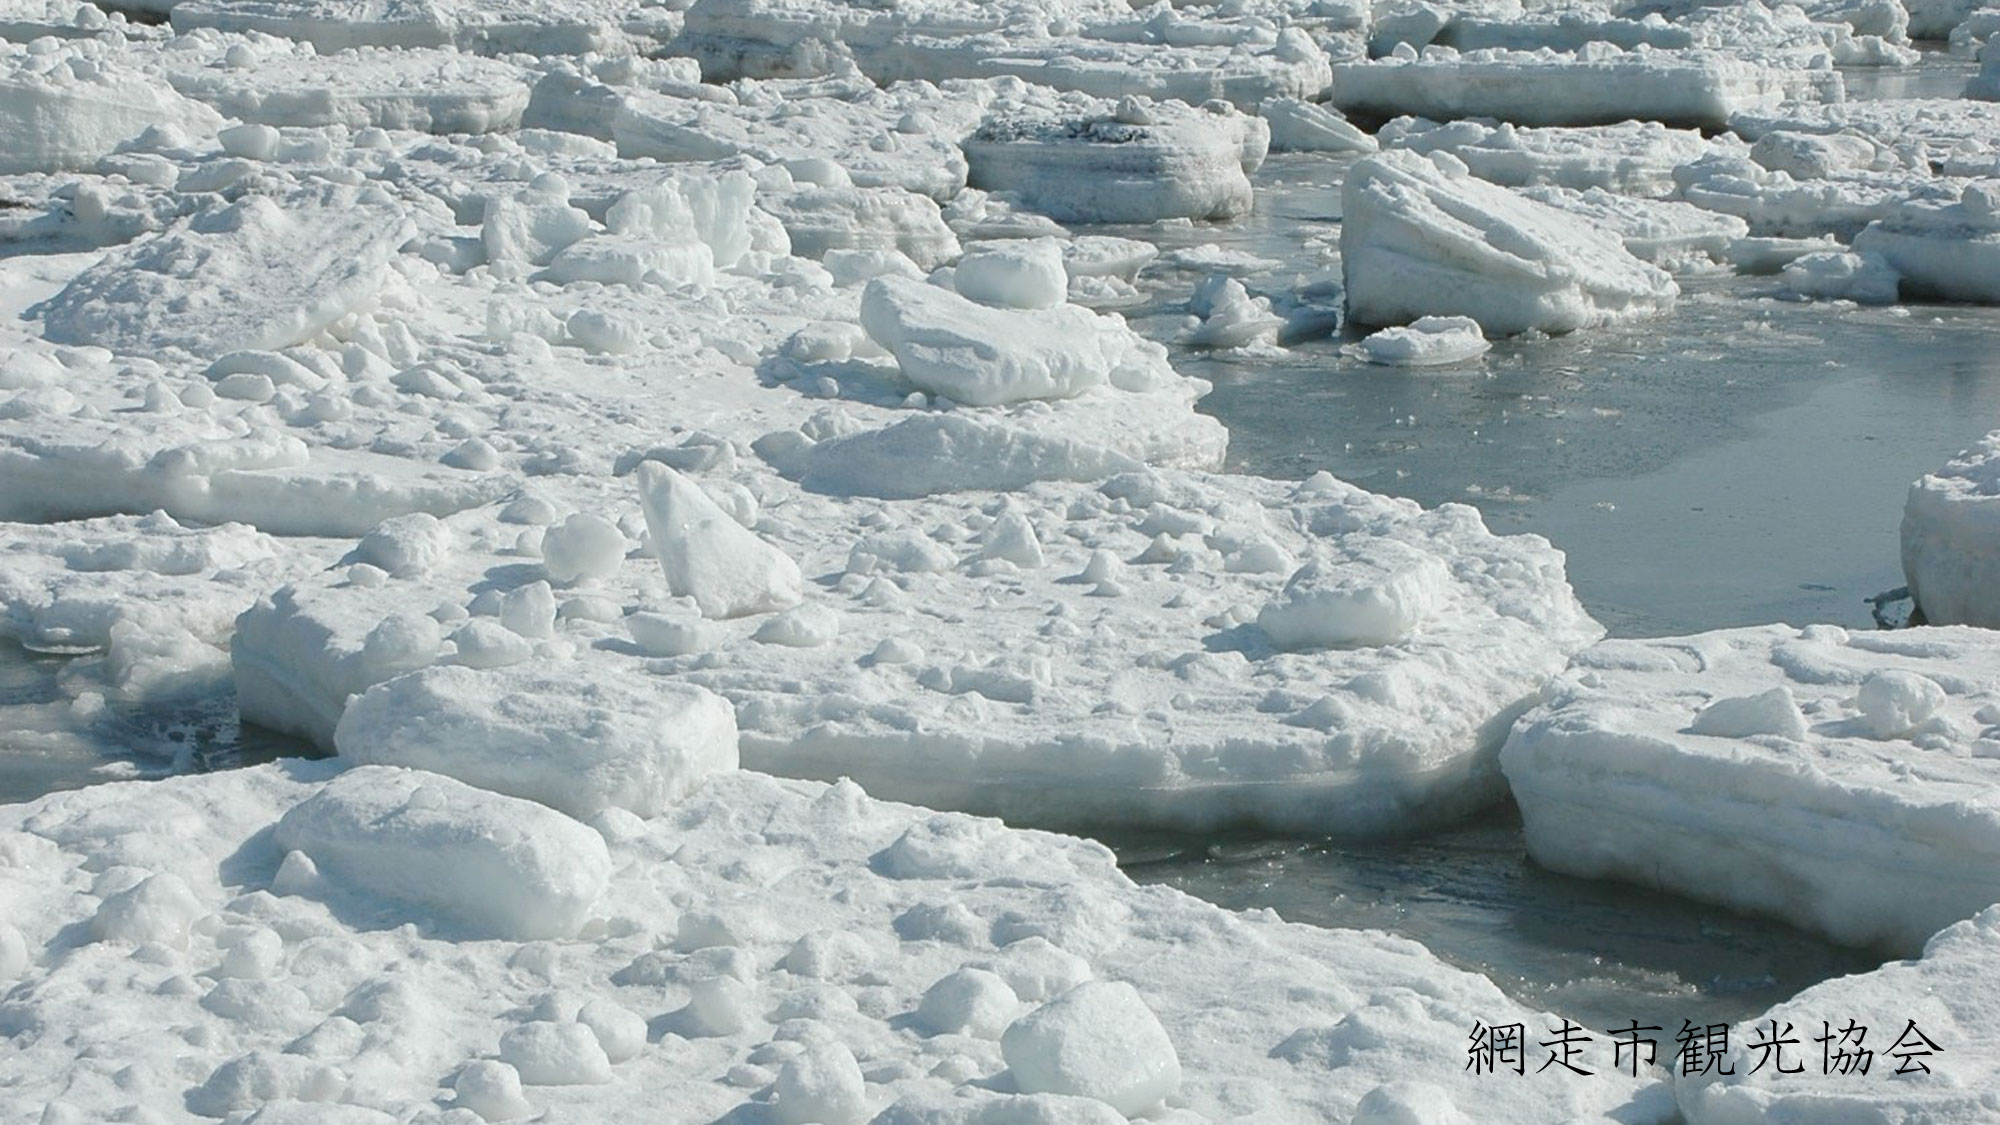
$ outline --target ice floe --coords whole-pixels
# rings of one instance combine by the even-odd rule
[[[2000,644],[1985,630],[1945,627],[1870,634],[1826,626],[1767,626],[1656,640],[1608,640],[1582,652],[1512,732],[1500,757],[1537,862],[1572,875],[1615,878],[1782,917],[1848,942],[1913,953],[1937,930],[1983,909],[2000,894],[1979,858],[2000,848],[2000,811],[1992,797],[2000,702],[1992,672]]]

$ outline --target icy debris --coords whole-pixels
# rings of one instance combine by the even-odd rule
[[[960,255],[959,240],[944,220],[937,204],[931,198],[891,188],[798,185],[759,192],[758,208],[777,220],[796,255],[819,259],[835,251],[894,251],[913,261],[919,269],[933,269]]]
[[[1385,124],[1377,135],[1382,147],[1426,153],[1445,151],[1462,161],[1474,176],[1509,187],[1540,185],[1582,190],[1601,188],[1624,195],[1658,198],[1675,194],[1674,170],[1711,152],[1712,144],[1695,129],[1674,129],[1650,120],[1577,127],[1530,127],[1463,119],[1441,123],[1418,117],[1400,117]]]
[[[1374,364],[1405,367],[1426,367],[1458,364],[1484,355],[1490,348],[1478,322],[1466,317],[1447,317],[1425,316],[1407,326],[1378,330],[1360,341],[1358,348],[1363,358]]]
[[[573,936],[586,920],[611,878],[611,863],[602,838],[592,830],[540,804],[475,788],[437,773],[366,764],[343,773],[292,808],[277,823],[273,838],[279,849],[301,851],[315,862],[336,902],[344,894],[374,897],[432,917],[464,935],[522,941]]]
[[[966,158],[949,132],[901,132],[894,127],[915,106],[911,91],[871,91],[852,98],[773,99],[748,103],[684,97],[633,89],[621,97],[610,129],[621,157],[649,157],[666,162],[713,161],[741,155],[769,164],[818,160],[839,171],[853,186],[896,187],[944,201],[966,184]]]
[[[214,644],[226,639],[236,616],[256,600],[258,583],[277,583],[319,567],[315,560],[292,558],[277,541],[242,524],[187,528],[159,511],[149,516],[120,516],[65,523],[0,525],[0,635],[38,650],[81,652],[120,646],[142,651],[141,638],[188,634]]]
[[[1269,146],[1270,131],[1263,119],[1220,108],[1212,110],[1168,102],[1147,106],[1142,122],[1125,121],[1115,114],[1079,118],[997,114],[963,142],[973,187],[1016,194],[1025,205],[1060,222],[1148,222],[1168,218],[1229,219],[1248,213],[1253,198],[1247,174],[1260,167]]]
[[[1487,334],[1504,335],[1535,330],[1561,332],[1666,312],[1679,290],[1667,274],[1634,258],[1614,237],[1504,188],[1474,178],[1453,157],[1392,151],[1362,160],[1349,170],[1343,192],[1342,257],[1349,317],[1363,325],[1391,325],[1434,315],[1470,316]]]
[[[735,715],[725,700],[701,688],[629,673],[585,672],[573,663],[489,670],[447,666],[432,667],[376,685],[347,706],[333,739],[340,756],[358,763],[406,766],[441,773],[479,787],[537,801],[584,820],[612,806],[652,817],[700,786],[714,773],[737,768]]]
[[[738,594],[768,596],[765,584],[737,585],[783,545],[800,573],[815,575],[811,614],[738,621],[667,602],[660,572],[629,566],[600,586],[601,596],[657,616],[604,621],[563,617],[550,644],[575,646],[578,670],[646,667],[718,693],[735,706],[744,763],[797,776],[849,775],[873,787],[934,801],[1064,823],[1109,821],[1202,826],[1249,822],[1363,834],[1410,827],[1487,799],[1496,791],[1497,722],[1598,631],[1569,595],[1556,554],[1535,537],[1495,537],[1462,505],[1427,512],[1320,477],[1301,485],[1151,469],[1092,483],[1031,482],[999,504],[989,493],[949,492],[896,502],[791,493],[748,531],[712,506],[687,544],[655,503],[654,550],[693,551]],[[506,575],[529,585],[532,568],[491,549],[466,549],[423,584],[350,585],[339,573],[317,576],[253,609],[238,625],[234,658],[242,708],[253,720],[328,741],[348,696],[401,672],[455,659],[431,613]],[[461,543],[492,542],[498,506],[449,518]],[[903,659],[869,660],[891,638],[915,646]],[[1316,558],[1319,578],[1286,592],[1288,578]],[[953,605],[951,623],[910,612],[914,605]],[[1116,655],[1137,645],[1157,655],[1138,667]],[[656,497],[672,469],[642,466]],[[496,612],[502,595],[478,593],[473,608]],[[895,547],[913,534],[932,540],[936,549]],[[971,650],[953,639],[967,629],[987,640]],[[1008,511],[1032,527],[1036,554]],[[893,476],[920,471],[885,461]]]
[[[728,618],[776,611],[798,604],[803,598],[803,580],[797,564],[791,558],[734,521],[696,483],[658,462],[646,461],[637,468],[640,495],[653,554],[659,559],[672,594],[693,598],[706,618]]]
[[[621,17],[631,14],[625,6],[527,0],[432,0],[421,4],[371,3],[348,0],[137,0],[138,6],[155,6],[170,13],[173,28],[183,33],[203,29],[256,33],[310,43],[324,56],[357,48],[416,48],[449,47],[476,54],[582,55],[592,53],[626,53],[632,49]]]
[[[2000,628],[2000,518],[2000,432],[1994,432],[1935,472],[1914,482],[1907,496],[1901,527],[1901,556],[1904,573],[1913,597],[1930,624]]]
[[[1774,916],[1845,942],[1913,952],[1936,930],[2000,898],[1987,856],[2000,855],[2000,816],[1988,798],[1996,771],[2000,641],[1986,631],[1957,627],[1852,634],[1831,626],[1767,626],[1648,641],[1606,641],[1584,651],[1515,728],[1500,757],[1524,819],[1531,855],[1554,870],[1586,877],[1615,877]]]
[[[1284,318],[1272,313],[1270,298],[1252,297],[1240,280],[1213,273],[1197,286],[1189,309],[1194,315],[1178,338],[1178,343],[1192,347],[1233,348],[1274,344],[1285,324]]]
[[[204,358],[242,350],[275,350],[304,341],[346,315],[370,306],[384,284],[392,256],[413,231],[403,208],[377,188],[355,189],[321,184],[278,198],[256,195],[205,210],[162,235],[112,252],[34,310],[49,340],[147,356],[172,347]]]

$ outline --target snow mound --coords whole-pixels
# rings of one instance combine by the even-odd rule
[[[1901,554],[1904,574],[1917,605],[1931,624],[2000,627],[2000,599],[1995,593],[2000,576],[2000,432],[1994,432],[1935,472],[1914,482],[1907,497],[1901,527]]]
[[[1094,981],[1082,984],[1015,1021],[1001,1037],[1002,1050],[1017,1089],[1027,1094],[1050,1093],[1095,1098],[1128,1117],[1142,1114],[1177,1092],[1182,1072],[1171,1040],[1136,989],[1127,983]]]
[[[1619,878],[1777,917],[1844,942],[1914,952],[1935,931],[2000,899],[2000,883],[1986,857],[2000,855],[2000,813],[1989,798],[1999,765],[2000,641],[1992,633],[1959,627],[1853,634],[1831,626],[1765,626],[1660,640],[1603,642],[1581,653],[1510,736],[1500,758],[1524,819],[1531,855],[1551,869],[1585,877]]]
[[[414,233],[403,208],[379,189],[322,185],[276,199],[256,194],[205,210],[162,235],[116,250],[72,280],[61,292],[32,311],[42,319],[46,338],[57,343],[93,345],[143,355],[174,348],[207,358],[244,350],[274,350],[306,340],[343,316],[370,305],[384,283],[393,254]]]
[[[1342,260],[1350,319],[1365,325],[1393,325],[1432,315],[1472,317],[1487,334],[1504,335],[1535,330],[1561,332],[1663,313],[1680,292],[1668,274],[1633,257],[1617,239],[1563,213],[1476,178],[1450,156],[1391,151],[1360,161],[1349,170],[1343,191]]]
[[[475,788],[436,773],[366,764],[344,772],[285,813],[272,834],[276,847],[308,856],[333,895],[350,892],[377,897],[434,916],[465,935],[523,941],[573,936],[587,919],[611,878],[610,858],[598,833],[543,805]]]
[[[737,768],[735,713],[723,699],[697,687],[558,665],[481,670],[438,665],[376,685],[349,704],[333,736],[339,755],[356,763],[405,766],[440,773],[475,786],[539,802],[584,820],[609,807],[651,817],[700,786],[714,773]]]

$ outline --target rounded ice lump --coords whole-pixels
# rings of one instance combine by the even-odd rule
[[[529,940],[574,936],[611,879],[611,862],[602,837],[580,823],[540,804],[476,788],[437,773],[370,764],[343,772],[287,812],[277,824],[273,840],[282,851],[299,851],[311,858],[335,895],[346,893],[426,914],[465,936]]]

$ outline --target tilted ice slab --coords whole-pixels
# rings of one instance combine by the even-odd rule
[[[1133,886],[1099,845],[871,799],[856,788],[729,773],[651,822],[615,811],[546,839],[528,818],[494,824],[490,814],[522,803],[411,772],[391,795],[362,791],[366,770],[335,777],[333,763],[290,763],[147,783],[102,785],[0,810],[1,970],[12,988],[0,1118],[112,1120],[148,1109],[164,1120],[386,1121],[523,1117],[695,1125],[720,1119],[956,1125],[1009,1121],[1122,1122],[1133,1098],[1173,1097],[1161,1120],[1313,1125],[1342,1120],[1665,1122],[1674,1108],[1665,1084],[1608,1072],[1556,1082],[1467,1074],[1465,1036],[1475,1024],[1524,1023],[1536,1037],[1561,1024],[1399,937],[1288,924],[1269,914],[1236,915],[1165,888]],[[388,806],[398,840],[375,839],[372,867],[287,858],[271,827],[312,828],[315,847],[344,838],[332,817],[304,819],[315,802],[358,814],[370,799]],[[518,923],[561,916],[563,883],[521,853],[609,875],[573,939],[530,940]],[[450,914],[484,905],[498,913],[506,936],[470,941]]]
[[[359,48],[332,57],[266,42],[255,48],[238,43],[212,65],[173,67],[167,74],[175,90],[240,121],[277,126],[379,128],[441,133],[488,133],[518,128],[531,93],[528,73],[509,63],[428,48]]]
[[[1855,250],[1881,255],[1902,277],[1903,295],[1993,304],[2000,303],[2000,180],[1990,179],[1966,184],[1957,202],[1913,201],[1896,206],[1854,238]]]
[[[1618,125],[1533,128],[1466,120],[1440,123],[1420,118],[1398,118],[1377,132],[1382,146],[1426,153],[1445,150],[1464,162],[1473,175],[1506,186],[1548,185],[1582,191],[1596,187],[1626,195],[1659,198],[1675,194],[1674,168],[1707,154],[1712,146],[1697,130],[1671,129],[1656,122],[1627,121]]]
[[[1720,1064],[1732,1077],[1709,1073],[1677,1080],[1675,1095],[1688,1125],[1770,1125],[1798,1121],[1900,1121],[1968,1125],[1990,1120],[2000,1099],[2000,1042],[1996,1042],[1992,982],[2000,963],[2000,908],[1991,908],[1940,931],[1925,944],[1921,959],[1890,963],[1877,970],[1828,980],[1731,1029],[1730,1048]],[[1770,1041],[1774,1034],[1799,1040],[1779,1058],[1750,1044]]]
[[[89,344],[144,356],[174,348],[206,359],[245,349],[270,350],[305,341],[345,315],[370,305],[387,277],[392,257],[414,230],[402,207],[379,188],[354,189],[322,184],[276,199],[258,194],[206,210],[158,236],[112,252],[35,309],[49,341],[66,344]]]
[[[1440,120],[1482,116],[1523,125],[1598,125],[1637,119],[1686,126],[1722,127],[1735,112],[1773,108],[1790,98],[1812,98],[1824,89],[1831,100],[1839,100],[1839,77],[1831,72],[1790,72],[1717,52],[1588,52],[1576,55],[1490,51],[1460,53],[1432,47],[1420,57],[1343,63],[1335,67],[1331,101],[1346,114],[1382,119],[1406,114]]]
[[[325,54],[361,47],[417,48],[448,47],[480,54],[578,55],[631,50],[621,29],[621,15],[638,5],[550,0],[274,0],[174,0],[170,19],[176,31],[210,28],[226,31],[253,31],[309,43]]]
[[[54,50],[31,49],[22,45],[0,42],[0,174],[86,168],[154,125],[178,128],[193,136],[210,135],[224,122],[211,109],[184,98],[105,42],[45,40]]]
[[[910,92],[871,95],[853,100],[807,97],[749,105],[680,97],[636,89],[624,96],[612,123],[612,133],[622,157],[651,157],[665,161],[712,161],[745,154],[770,164],[799,160],[828,160],[842,168],[854,184],[866,187],[894,186],[945,200],[966,184],[965,160],[953,135],[938,130],[913,109]]]
[[[1194,109],[1177,102],[1147,103],[1128,98],[1114,114],[1077,117],[997,114],[963,142],[973,187],[1015,194],[1026,206],[1061,222],[1145,222],[1170,218],[1225,219],[1247,214],[1253,200],[1248,174],[1261,166],[1269,146],[1270,130],[1262,119],[1234,112]]]
[[[2000,432],[1995,433],[1912,485],[1906,501],[1901,528],[1902,564],[1912,595],[1930,623],[2000,628],[2000,553]]]
[[[1771,915],[1848,942],[1914,952],[1937,929],[2000,900],[2000,789],[2000,635],[1961,627],[1851,633],[1832,626],[1791,627],[1775,625],[1664,639],[1605,641],[1581,653],[1509,737],[1500,757],[1537,862],[1570,875],[1616,878]]]
[[[1615,236],[1514,192],[1474,177],[1450,155],[1391,151],[1360,161],[1349,170],[1343,189],[1342,258],[1349,317],[1361,325],[1394,325],[1430,315],[1473,317],[1489,335],[1505,335],[1535,330],[1561,332],[1665,312],[1679,293],[1667,274],[1631,256]]]
[[[808,578],[804,604],[782,613],[703,621],[669,598],[652,559],[627,558],[589,594],[676,622],[622,621],[595,601],[529,612],[537,566],[499,548],[519,535],[486,509],[447,518],[456,545],[429,575],[376,582],[335,570],[282,590],[241,618],[234,642],[239,694],[246,719],[326,740],[351,694],[410,669],[463,658],[466,621],[539,619],[515,660],[574,647],[590,661],[631,662],[717,692],[735,704],[745,763],[781,774],[853,778],[887,794],[1053,822],[1157,824],[1199,829],[1246,821],[1285,829],[1369,833],[1434,822],[1491,798],[1498,789],[1492,754],[1510,719],[1569,652],[1599,635],[1562,580],[1560,556],[1537,537],[1493,537],[1470,508],[1452,505],[1427,512],[1320,476],[1303,485],[1172,471],[1120,475],[1099,486],[1045,482],[1008,495],[950,494],[909,501],[801,498],[763,505],[755,534],[792,558]]]

